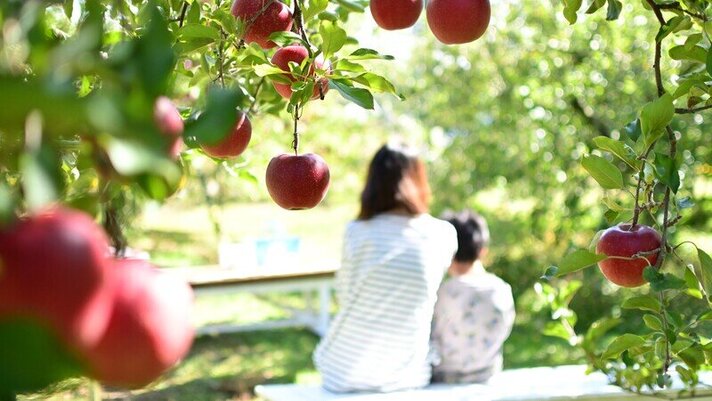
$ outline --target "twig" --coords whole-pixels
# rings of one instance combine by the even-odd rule
[[[186,1],[184,1],[182,5],[181,11],[180,14],[178,21],[179,23],[179,27],[182,27],[184,23],[184,21],[188,8],[188,2]]]
[[[645,152],[640,158],[642,162],[639,172],[635,195],[635,206],[633,218],[631,226],[634,227],[637,225],[640,213],[643,209],[639,204],[640,193],[642,185],[644,181],[644,173],[646,161],[647,157],[654,147],[657,141],[652,142]]]
[[[261,77],[261,78],[257,85],[256,86],[255,91],[253,95],[253,99],[249,108],[247,112],[247,114],[251,114],[254,110],[256,106],[258,98],[258,95],[263,84],[265,80],[265,77]]]
[[[675,111],[678,114],[690,114],[710,109],[712,109],[712,105],[706,105],[708,106],[704,106],[696,108],[676,108]]]
[[[311,43],[310,43],[304,27],[301,8],[299,4],[300,0],[294,0],[294,6],[293,19],[295,22],[296,28],[303,41],[305,42],[309,57],[309,58],[313,58],[313,53]]]
[[[661,9],[666,10],[679,11],[684,13],[690,16],[690,17],[698,19],[702,21],[707,21],[706,15],[692,12],[681,7],[679,2],[673,2],[675,3],[661,4],[657,6]]]

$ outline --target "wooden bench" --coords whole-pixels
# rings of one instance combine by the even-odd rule
[[[256,387],[256,393],[266,401],[445,401],[548,401],[575,400],[580,401],[653,400],[657,399],[647,396],[642,396],[626,392],[615,386],[609,384],[606,376],[599,372],[585,375],[586,367],[581,365],[557,366],[507,370],[491,378],[487,384],[453,385],[437,384],[421,389],[389,393],[360,393],[338,394],[331,393],[316,385],[261,385]],[[694,400],[712,401],[712,389],[704,388],[697,393],[703,397]],[[707,372],[700,378],[712,383],[712,372]],[[665,392],[667,396],[674,396],[675,390]],[[680,388],[680,383],[676,381],[674,387]]]
[[[217,334],[289,327],[306,327],[323,336],[328,328],[330,318],[331,296],[335,271],[335,267],[292,267],[261,269],[224,268],[219,266],[198,266],[182,268],[169,268],[165,270],[171,274],[176,275],[189,282],[198,298],[205,295],[243,292],[257,294],[287,292],[303,292],[307,300],[307,307],[302,310],[290,310],[288,318],[279,320],[237,325],[238,324],[216,324],[199,327],[197,331],[198,335]]]

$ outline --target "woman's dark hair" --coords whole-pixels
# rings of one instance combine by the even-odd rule
[[[430,198],[430,190],[424,164],[412,150],[403,146],[386,144],[377,151],[370,164],[366,184],[361,196],[361,209],[357,219],[367,220],[381,213],[403,208],[408,213],[414,215],[428,212]]]
[[[481,215],[468,210],[456,213],[445,213],[441,218],[450,222],[456,228],[458,243],[458,249],[454,256],[454,260],[460,262],[473,262],[478,260],[483,249],[488,246],[490,238],[488,226],[485,219]]]

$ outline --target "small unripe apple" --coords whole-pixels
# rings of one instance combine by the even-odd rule
[[[390,30],[404,29],[414,25],[417,21],[421,13],[423,6],[423,0],[371,0],[369,5],[371,13],[377,25],[383,29]]]
[[[168,148],[168,152],[171,157],[175,159],[180,153],[183,144],[182,137],[184,129],[184,122],[179,112],[173,103],[166,96],[162,96],[156,99],[154,106],[154,121],[160,132],[165,136],[169,143]]]
[[[231,8],[232,14],[246,25],[246,31],[243,38],[247,43],[255,42],[264,49],[269,49],[275,47],[275,43],[268,39],[273,32],[288,31],[291,29],[293,20],[292,15],[288,7],[283,3],[277,0],[235,0]]]
[[[475,40],[482,36],[486,30],[489,24],[491,12],[489,0],[429,0],[426,7],[426,15],[429,26],[435,37],[441,42],[445,44],[461,44],[470,42]]]
[[[597,263],[606,278],[613,283],[625,287],[637,287],[647,283],[643,276],[643,270],[649,265],[655,265],[659,252],[646,253],[660,249],[662,241],[660,234],[651,227],[638,224],[634,226],[627,224],[621,224],[605,230],[599,238],[595,252],[609,257]]]
[[[300,65],[309,55],[308,51],[304,46],[298,45],[290,45],[277,50],[270,61],[285,72],[290,72],[289,63],[293,62]],[[316,99],[326,94],[329,88],[328,83],[328,79],[322,77],[314,87],[312,99]],[[273,81],[273,85],[275,89],[280,95],[286,99],[290,99],[292,94],[291,85]],[[324,67],[323,61],[317,58],[309,70],[309,76],[314,76],[315,67],[320,69]],[[290,73],[283,75],[293,82],[299,80]]]
[[[112,273],[113,295],[113,308],[108,326],[96,347],[86,354],[91,376],[105,384],[129,388],[142,387],[152,382],[186,355],[190,348],[194,335],[194,330],[191,321],[191,312],[193,300],[192,290],[187,283],[152,266],[147,261],[135,259],[114,260]]]
[[[266,184],[271,197],[281,208],[292,210],[309,209],[318,205],[325,196],[329,186],[330,174],[327,164],[321,157],[315,154],[308,153],[299,156],[284,154],[272,158],[267,168],[266,175]]]
[[[214,158],[231,158],[236,157],[243,153],[250,141],[252,130],[251,123],[246,114],[242,112],[238,112],[238,116],[237,121],[230,133],[215,144],[201,144],[201,147],[205,153]]]

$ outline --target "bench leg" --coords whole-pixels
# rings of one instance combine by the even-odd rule
[[[319,294],[319,313],[317,323],[315,330],[320,336],[324,336],[328,329],[330,321],[331,297],[331,287],[329,283],[324,283],[319,286],[318,292]]]

